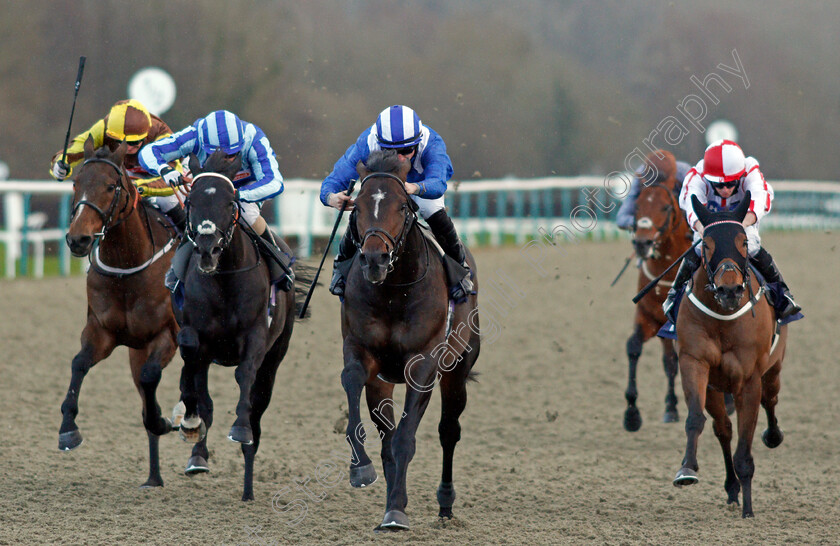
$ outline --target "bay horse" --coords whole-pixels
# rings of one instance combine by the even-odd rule
[[[442,412],[438,430],[443,453],[442,477],[437,492],[441,518],[451,518],[455,494],[452,477],[454,449],[460,437],[459,417],[465,408],[467,399],[466,385],[480,350],[477,297],[474,293],[464,303],[450,304],[443,267],[436,251],[417,223],[416,205],[405,190],[405,179],[411,165],[392,150],[371,152],[366,164],[356,165],[361,183],[353,215],[359,253],[349,272],[341,314],[344,365],[341,382],[348,399],[349,415],[347,439],[351,447],[350,482],[353,487],[366,487],[377,478],[373,465],[364,448],[364,435],[360,414],[360,398],[364,387],[369,412],[382,440],[381,456],[386,482],[386,512],[379,530],[408,530],[406,477],[408,466],[415,453],[415,434],[429,402],[435,383],[439,383],[442,403]],[[394,383],[406,383],[405,404],[399,425],[395,427],[393,394]],[[468,262],[474,275],[477,266],[467,250]]]
[[[59,432],[59,450],[70,450],[79,446],[83,439],[76,423],[79,395],[83,379],[93,366],[110,355],[117,345],[127,346],[132,377],[143,402],[143,422],[147,432],[149,449],[149,476],[143,487],[163,486],[163,481],[160,475],[158,437],[171,431],[171,424],[162,417],[156,398],[156,391],[163,371],[175,353],[178,328],[163,280],[172,258],[176,234],[174,229],[164,215],[143,202],[122,165],[127,146],[123,141],[113,153],[106,146],[95,150],[90,136],[84,144],[84,161],[74,180],[73,214],[65,242],[76,257],[89,256],[91,264],[87,274],[87,322],[81,334],[81,349],[72,360],[70,385],[61,409],[63,417]]]
[[[704,406],[714,420],[714,431],[722,448],[726,471],[724,486],[730,503],[738,503],[739,489],[743,497],[742,517],[753,517],[751,487],[754,465],[751,449],[760,406],[765,409],[768,425],[761,438],[767,447],[776,448],[784,439],[775,414],[780,386],[780,373],[786,348],[787,326],[777,327],[775,311],[763,295],[764,288],[750,272],[747,253],[747,239],[742,223],[751,201],[748,191],[738,207],[732,212],[710,212],[692,195],[692,204],[704,229],[702,244],[702,267],[698,268],[686,293],[689,302],[681,306],[676,326],[680,371],[688,412],[685,426],[687,443],[682,465],[673,482],[677,487],[698,482],[697,444],[705,423]],[[732,426],[725,409],[724,393],[733,393],[737,413],[738,441],[734,459],[731,452]]]
[[[253,466],[261,435],[260,420],[269,404],[278,367],[287,352],[295,319],[295,290],[279,291],[272,297],[268,266],[255,243],[244,230],[251,228],[239,217],[239,208],[232,180],[242,165],[239,155],[230,162],[222,151],[217,151],[201,167],[194,154],[188,163],[194,176],[187,207],[187,236],[194,249],[184,277],[183,308],[179,314],[181,328],[178,341],[184,363],[181,379],[182,401],[186,409],[180,427],[183,440],[196,443],[186,469],[187,474],[209,471],[207,463],[206,431],[213,422],[213,405],[208,389],[208,369],[212,362],[235,369],[235,377],[240,390],[235,419],[227,438],[240,443],[245,463],[242,501],[253,500]],[[291,255],[289,247],[278,238],[280,249]]]
[[[640,265],[637,286],[639,291],[664,271],[690,246],[691,231],[674,194],[677,181],[672,174],[663,180],[643,185],[637,200],[637,204],[633,237],[633,246]],[[667,321],[661,306],[676,275],[675,268],[636,304],[633,332],[626,342],[626,350],[629,363],[629,378],[625,396],[628,405],[624,415],[624,428],[631,432],[639,430],[642,424],[642,417],[636,405],[638,394],[636,383],[637,367],[644,343],[651,339]],[[662,360],[668,383],[663,421],[667,423],[678,421],[677,398],[675,392],[675,381],[678,370],[677,356],[671,339],[661,338],[663,353]]]

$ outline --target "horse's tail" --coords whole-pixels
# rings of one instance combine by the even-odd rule
[[[300,317],[300,312],[315,276],[316,267],[306,265],[296,260],[293,267],[295,275],[295,309],[296,317],[305,319],[311,317],[311,305],[307,307],[304,317]]]

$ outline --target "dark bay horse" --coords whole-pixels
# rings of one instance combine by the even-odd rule
[[[643,186],[637,200],[633,244],[637,258],[641,261],[637,285],[639,291],[664,271],[690,246],[690,229],[674,194],[676,179],[671,175],[667,179]],[[624,428],[629,431],[638,431],[642,424],[642,417],[636,406],[638,394],[636,383],[637,367],[644,343],[654,337],[667,320],[661,306],[676,275],[675,268],[636,304],[633,333],[627,340],[626,348],[629,364],[629,380],[625,395],[628,404],[624,417]],[[675,392],[675,380],[678,370],[678,363],[672,340],[661,338],[663,353],[663,365],[668,383],[663,421],[667,423],[678,421],[677,398]]]
[[[702,265],[695,274],[677,318],[676,330],[681,378],[688,409],[686,424],[687,444],[682,466],[673,482],[676,486],[692,485],[698,481],[697,444],[705,423],[704,406],[714,420],[714,431],[722,448],[726,471],[725,487],[729,503],[737,503],[739,490],[743,496],[742,516],[753,517],[751,491],[754,464],[751,449],[760,406],[764,407],[769,425],[761,437],[767,447],[776,448],[784,438],[774,413],[780,387],[780,374],[786,346],[787,326],[781,326],[776,337],[776,317],[772,307],[763,295],[764,288],[749,271],[746,236],[742,223],[751,201],[748,191],[741,203],[734,211],[714,213],[708,210],[693,196],[692,203],[704,228],[702,246]],[[724,393],[734,394],[738,425],[738,441],[734,459],[731,452],[732,426],[725,409]]]
[[[381,456],[387,487],[387,503],[381,529],[408,529],[406,476],[408,466],[415,452],[415,434],[430,399],[435,383],[439,383],[442,402],[442,413],[438,430],[443,453],[442,477],[437,493],[441,517],[451,518],[455,494],[452,475],[454,448],[460,437],[459,417],[467,403],[466,383],[479,352],[479,328],[476,295],[471,295],[465,303],[451,306],[441,260],[417,224],[416,205],[406,192],[404,182],[410,165],[391,151],[371,153],[366,165],[357,165],[362,187],[355,201],[355,224],[360,252],[349,273],[341,314],[344,366],[340,379],[348,397],[349,417],[346,435],[352,450],[350,481],[354,487],[365,487],[376,481],[376,472],[364,448],[364,433],[360,418],[360,398],[364,387],[368,408],[382,440]],[[393,394],[394,383],[407,383],[405,405],[399,425],[395,427]],[[470,268],[477,271],[473,257],[467,252]]]
[[[232,179],[241,167],[239,155],[230,163],[221,151],[210,156],[202,169],[194,155],[189,160],[194,179],[187,206],[188,215],[187,234],[195,248],[184,278],[184,298],[178,341],[184,363],[181,379],[182,402],[185,406],[185,415],[181,422],[181,433],[186,441],[197,442],[187,466],[187,474],[208,471],[205,431],[213,424],[213,407],[208,388],[208,369],[211,362],[235,368],[235,377],[240,389],[235,420],[227,437],[240,444],[245,462],[243,500],[253,500],[253,466],[261,435],[260,420],[270,401],[277,369],[288,349],[295,318],[295,291],[277,291],[272,305],[268,267],[255,243],[244,230],[250,229],[239,217],[239,208]],[[290,249],[278,238],[281,249],[290,254]]]
[[[87,323],[81,335],[81,350],[73,359],[70,385],[61,409],[63,418],[59,433],[59,450],[70,450],[82,444],[82,437],[75,421],[78,411],[78,399],[83,379],[93,366],[108,356],[118,344],[128,347],[132,377],[143,402],[143,422],[148,434],[150,469],[144,487],[163,486],[159,469],[158,438],[172,429],[169,422],[162,417],[156,398],[156,389],[161,378],[161,373],[175,353],[178,328],[163,280],[173,255],[175,232],[162,214],[140,203],[137,191],[122,165],[126,149],[124,141],[113,154],[106,146],[94,151],[92,138],[88,138],[84,147],[84,162],[75,178],[73,215],[66,241],[74,256],[91,256],[91,266],[87,275]]]

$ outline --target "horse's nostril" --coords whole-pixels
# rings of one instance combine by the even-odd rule
[[[215,247],[211,250],[211,254],[214,256],[217,256],[221,254],[222,253],[222,249],[219,247]]]

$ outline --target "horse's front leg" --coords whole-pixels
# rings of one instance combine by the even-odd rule
[[[684,353],[679,358],[680,371],[685,399],[688,406],[688,415],[685,425],[687,440],[685,454],[681,468],[673,481],[674,485],[678,487],[697,483],[699,467],[697,460],[697,449],[699,437],[703,430],[706,419],[703,412],[705,406],[706,390],[708,385],[709,373],[708,365]]]
[[[180,379],[181,401],[184,406],[184,414],[180,424],[180,436],[185,442],[194,443],[201,441],[206,436],[206,425],[197,412],[198,400],[201,395],[196,385],[196,376],[209,367],[210,359],[204,355],[200,348],[198,332],[192,326],[185,326],[179,332],[177,338],[182,358],[184,362]]]
[[[350,445],[351,451],[351,458],[349,478],[352,487],[365,487],[375,482],[377,477],[374,467],[364,448],[365,435],[364,428],[361,422],[360,407],[362,391],[370,375],[364,364],[364,359],[370,357],[350,335],[344,341],[343,353],[344,359],[344,367],[341,374],[341,384],[345,391],[348,402],[348,423],[346,431],[346,439]]]
[[[83,380],[87,373],[94,365],[110,355],[116,345],[114,336],[100,326],[94,315],[88,310],[88,322],[81,335],[81,349],[72,360],[70,384],[64,401],[61,406],[61,410],[63,417],[59,432],[59,449],[66,451],[77,447],[82,443],[83,438],[76,424],[75,419],[78,413],[78,400]]]
[[[404,530],[409,528],[409,522],[405,510],[407,503],[407,468],[415,453],[416,447],[416,431],[430,400],[432,391],[439,377],[437,362],[427,354],[421,354],[410,359],[406,365],[405,372],[407,389],[403,415],[392,440],[391,447],[396,465],[393,485],[390,486],[385,515],[380,529]]]
[[[784,435],[778,424],[775,412],[775,408],[778,401],[778,394],[780,390],[780,382],[781,360],[765,373],[762,379],[762,395],[761,404],[765,410],[767,419],[768,427],[762,434],[762,440],[767,447],[772,449],[779,446],[783,442]]]
[[[641,325],[637,324],[634,329],[633,333],[628,339],[626,343],[626,351],[629,365],[628,370],[628,383],[625,393],[625,398],[627,402],[627,406],[624,416],[624,426],[625,430],[632,432],[638,431],[642,424],[642,418],[636,404],[638,395],[637,386],[637,365],[642,351],[643,343],[643,336]]]
[[[253,329],[245,338],[240,341],[239,354],[241,355],[239,364],[236,368],[235,377],[241,393],[236,408],[236,419],[229,432],[228,437],[232,441],[247,445],[251,445],[254,441],[253,433],[251,424],[252,402],[251,392],[254,386],[257,368],[262,362],[266,353],[267,325],[262,325]]]
[[[371,418],[378,430],[381,442],[381,458],[386,481],[386,495],[390,493],[394,480],[395,462],[391,448],[391,444],[396,425],[394,414],[395,403],[393,397],[394,385],[383,381],[373,376],[365,387],[366,400]]]
[[[663,358],[663,366],[666,376],[668,384],[665,400],[666,409],[663,418],[663,422],[668,423],[679,422],[678,401],[675,391],[675,382],[679,367],[678,358],[674,348],[673,340],[662,338]]]
[[[197,370],[193,379],[197,395],[197,412],[207,432],[211,428],[213,421],[213,402],[209,392],[208,378],[209,366],[205,366]],[[209,472],[209,452],[207,446],[207,438],[205,434],[193,447],[191,454],[184,471],[186,475],[190,476],[202,473]]]
[[[735,473],[731,448],[732,432],[732,425],[727,413],[723,392],[707,389],[706,408],[714,420],[713,429],[721,447],[724,459],[726,474],[724,486],[728,496],[727,504],[738,504],[738,495],[741,487]]]
[[[754,463],[751,451],[752,442],[757,422],[762,393],[762,386],[760,377],[756,373],[745,381],[741,394],[735,399],[738,422],[738,442],[734,458],[735,471],[741,486],[743,499],[742,518],[753,517],[751,494],[751,482],[754,472]]]

